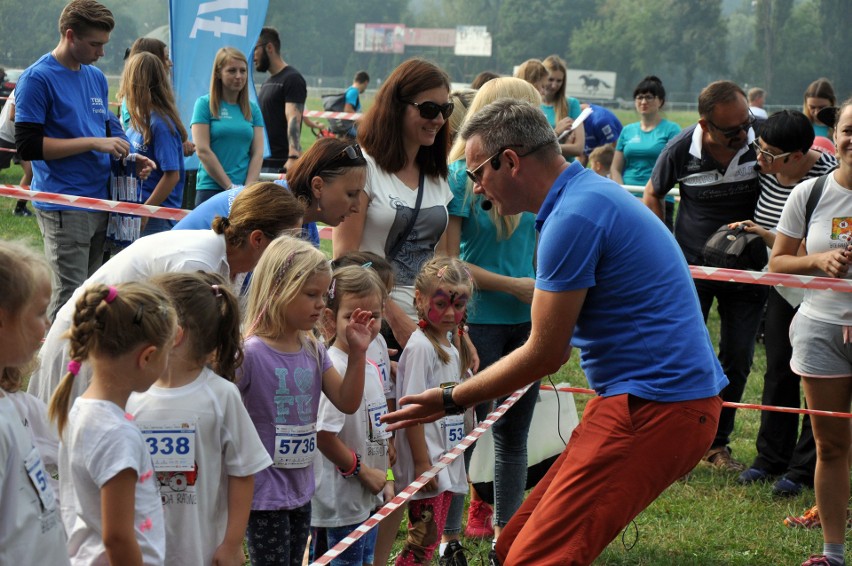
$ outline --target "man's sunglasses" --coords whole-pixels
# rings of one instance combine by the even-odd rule
[[[434,102],[430,101],[419,103],[411,101],[403,101],[407,104],[409,104],[417,108],[421,117],[430,120],[436,118],[440,113],[445,120],[452,114],[454,107],[454,103],[450,102],[440,105]]]
[[[756,120],[754,116],[749,112],[749,117],[746,122],[732,128],[724,129],[721,128],[712,122],[709,118],[705,118],[708,124],[718,131],[725,137],[731,139],[738,137],[741,131],[749,132],[749,130],[754,124]]]
[[[504,151],[513,148],[521,148],[525,146],[516,144],[501,147],[497,152],[485,160],[473,169],[466,169],[466,173],[470,180],[475,184],[481,184],[481,178],[480,171],[487,163],[491,162],[491,167],[495,170],[499,170],[501,165],[500,158]],[[553,143],[551,139],[545,142],[536,146],[526,153],[516,155],[519,158],[525,157]]]

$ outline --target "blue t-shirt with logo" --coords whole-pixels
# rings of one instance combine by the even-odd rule
[[[40,58],[22,74],[16,86],[16,121],[40,124],[44,126],[44,136],[48,138],[69,139],[84,137],[106,137],[106,124],[109,118],[108,104],[109,96],[107,80],[99,69],[91,65],[83,65],[76,71],[66,68],[49,53]],[[104,199],[108,198],[110,159],[109,154],[93,151],[88,151],[59,159],[32,161],[33,173],[32,190],[58,193]],[[35,201],[34,206],[41,210],[81,210]],[[112,132],[113,136],[123,136],[123,131]]]
[[[618,185],[575,163],[564,170],[552,186],[537,215],[536,224],[540,234],[537,262],[536,289],[552,292],[588,290],[570,342],[580,350],[581,366],[592,388],[602,397],[628,393],[652,401],[673,402],[716,396],[728,383],[716,356],[701,312],[697,295],[689,269],[672,235],[650,210]]]
[[[258,104],[250,100],[251,121],[246,120],[239,105],[221,102],[218,119],[212,116],[209,106],[209,95],[204,95],[196,99],[191,124],[201,123],[210,125],[210,144],[212,150],[232,184],[245,184],[251,153],[251,147],[254,135],[254,128],[264,126],[262,115]],[[216,181],[209,175],[201,164],[198,171],[196,190],[221,190],[228,187],[220,187]]]
[[[354,108],[355,112],[359,112],[361,110],[360,97],[360,92],[357,87],[351,86],[345,91],[345,103],[350,104]]]
[[[173,208],[180,208],[182,204],[182,199],[185,173],[182,143],[179,132],[171,120],[164,119],[155,113],[151,113],[151,142],[145,145],[142,133],[135,130],[132,126],[127,129],[127,136],[131,146],[131,151],[145,156],[151,159],[156,163],[157,167],[142,184],[142,201],[146,201],[162,178],[164,172],[171,171],[179,171],[179,179],[177,184],[161,205]]]

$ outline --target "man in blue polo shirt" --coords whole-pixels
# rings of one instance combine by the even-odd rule
[[[722,405],[718,393],[727,383],[713,350],[687,266],[670,232],[638,200],[609,180],[562,158],[552,127],[538,107],[505,98],[482,109],[467,122],[459,134],[467,143],[465,155],[476,194],[484,194],[503,216],[528,211],[537,213],[536,226],[540,233],[530,339],[525,344],[465,383],[401,398],[400,410],[382,418],[398,427],[431,421],[508,393],[556,371],[568,360],[573,345],[579,349],[581,366],[598,395],[587,404],[581,421],[564,451],[503,530],[490,559],[506,565],[591,564],[611,540],[667,487],[694,467],[711,442]]]
[[[107,8],[93,0],[74,0],[65,6],[59,19],[60,41],[55,49],[38,60],[22,74],[16,86],[16,146],[22,159],[32,161],[33,175],[31,190],[107,199],[111,159],[126,157],[130,152],[129,144],[120,128],[110,127],[108,106],[109,96],[107,81],[103,73],[92,65],[102,56],[114,25],[113,16]],[[108,213],[82,210],[64,206],[35,202],[37,220],[43,236],[46,258],[54,273],[55,282],[48,313],[50,320],[72,294],[102,264]],[[137,161],[140,179],[146,178],[153,163],[143,157]]]
[[[680,200],[674,227],[675,237],[688,264],[704,266],[703,247],[708,238],[722,225],[752,217],[760,190],[756,168],[756,154],[749,144],[754,140],[754,117],[750,114],[745,93],[738,85],[729,81],[716,81],[704,88],[698,98],[699,121],[696,125],[686,128],[669,142],[659,157],[644,192],[644,203],[662,219],[664,196],[679,182]],[[721,322],[719,352],[718,356],[730,384],[721,395],[724,401],[737,402],[741,400],[752,363],[756,336],[767,295],[766,286],[705,280],[694,280],[705,321],[715,298]],[[722,412],[716,437],[703,462],[720,469],[740,473],[746,466],[733,458],[728,444],[734,429],[735,409],[725,408]]]

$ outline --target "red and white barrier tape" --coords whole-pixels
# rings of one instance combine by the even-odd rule
[[[357,120],[363,117],[361,113],[334,112],[330,111],[317,111],[307,110],[303,112],[303,116],[322,118],[328,119]]]
[[[751,271],[690,265],[689,268],[693,278],[729,282],[803,288],[807,289],[828,290],[843,292],[852,292],[852,280],[822,277],[777,273]]]
[[[6,196],[22,200],[26,200],[100,211],[136,215],[171,220],[179,220],[185,217],[189,212],[188,210],[146,205],[137,203],[131,203],[87,197],[45,192],[32,191],[24,189],[19,186],[5,185],[0,185],[0,196]]]
[[[790,413],[815,416],[826,416],[852,419],[852,413],[839,412],[811,409],[777,406],[771,406],[756,404],[729,402],[723,402],[723,407],[745,409],[750,409],[773,412]],[[565,386],[558,386],[554,387],[542,384],[541,389],[583,394],[598,395],[593,389]]]
[[[424,487],[426,483],[459,457],[477,439],[497,421],[526,392],[531,385],[527,385],[512,394],[455,447],[444,455],[431,469],[425,472],[363,523],[331,549],[310,564],[316,566],[328,564],[355,542],[408,500],[418,491]]]

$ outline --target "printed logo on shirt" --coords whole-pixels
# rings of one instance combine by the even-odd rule
[[[834,217],[832,221],[830,240],[830,248],[837,248],[844,247],[852,243],[852,217]]]
[[[92,108],[92,112],[95,114],[105,114],[106,112],[103,102],[103,99],[99,97],[91,97],[90,101]]]
[[[279,383],[278,388],[275,392],[274,399],[277,413],[275,422],[281,424],[307,423],[313,421],[312,406],[313,395],[311,390],[314,380],[314,368],[295,368],[291,377],[288,368],[276,368],[275,373]],[[291,410],[295,407],[295,416]]]

